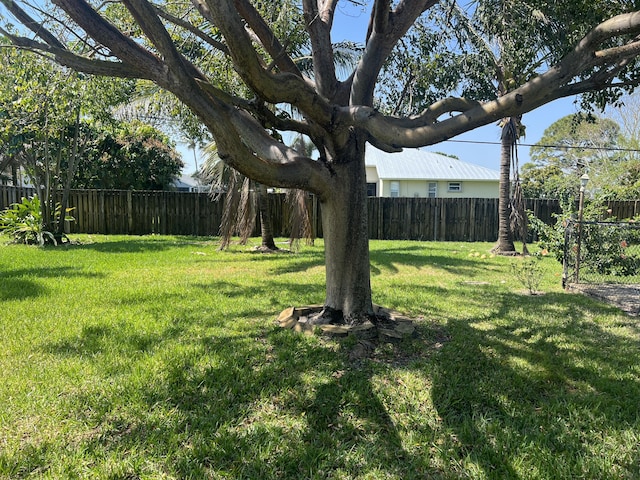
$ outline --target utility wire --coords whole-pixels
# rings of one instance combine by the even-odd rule
[[[564,145],[536,144],[517,143],[518,146],[533,147],[556,149],[585,149],[607,151],[632,152],[640,152],[640,149],[635,149],[615,147],[606,147],[586,146]],[[445,142],[461,143],[495,145],[501,145],[501,142],[491,141],[455,140],[450,139]]]

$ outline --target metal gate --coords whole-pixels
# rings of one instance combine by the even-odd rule
[[[568,220],[566,224],[565,233],[563,265],[563,286],[566,287],[570,284],[604,284],[611,283],[640,284],[640,224],[633,222],[600,222]]]

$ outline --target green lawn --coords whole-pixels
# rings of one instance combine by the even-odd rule
[[[208,478],[367,479],[484,478],[507,479],[640,479],[640,322],[614,308],[560,289],[560,265],[551,258],[542,259],[544,295],[528,296],[511,269],[521,259],[489,256],[490,244],[377,241],[371,243],[373,301],[417,318],[418,336],[397,345],[382,345],[371,359],[348,362],[355,341],[305,336],[276,327],[275,316],[287,306],[321,303],[325,295],[322,241],[295,254],[263,255],[238,246],[219,253],[214,242],[194,238],[78,236],[83,245],[44,249],[14,245],[0,246],[0,478],[201,479]]]

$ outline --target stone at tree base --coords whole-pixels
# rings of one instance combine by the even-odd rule
[[[306,335],[313,335],[314,333],[315,327],[305,322],[297,322],[293,327],[294,332],[302,333]]]
[[[293,307],[289,307],[281,312],[277,318],[276,321],[281,322],[288,320],[292,318],[296,318],[294,316],[297,310]]]
[[[299,316],[303,316],[307,317],[311,314],[320,312],[324,306],[320,305],[308,305],[310,306],[296,307],[294,311],[298,312]]]
[[[352,335],[359,339],[370,339],[375,338],[377,334],[377,330],[374,324],[369,321],[367,321],[361,324],[353,326],[347,325],[336,325],[330,324],[320,325],[319,328],[323,333],[331,335],[342,336]]]
[[[384,342],[396,342],[414,334],[415,328],[412,319],[396,311],[374,305],[375,319],[367,320],[360,324],[353,325],[336,323],[318,323],[318,314],[327,313],[326,318],[321,318],[323,322],[333,315],[333,311],[325,309],[321,304],[299,307],[290,307],[284,310],[277,318],[278,324],[283,328],[288,328],[298,332],[310,335],[316,332],[333,336],[353,336],[361,341],[376,340]]]
[[[324,333],[337,336],[347,336],[349,333],[349,326],[345,325],[322,324],[317,327]]]
[[[380,341],[387,342],[395,342],[400,340],[403,338],[402,334],[393,329],[383,328],[378,328],[378,337]]]
[[[415,327],[413,324],[410,320],[404,320],[402,321],[398,321],[396,325],[394,330],[399,333],[400,333],[404,336],[408,336],[412,335],[415,331]]]
[[[298,321],[297,319],[291,316],[284,319],[278,322],[280,327],[285,328],[294,328]]]
[[[281,324],[290,320],[293,319],[297,321],[296,310],[294,307],[289,307],[281,312],[278,316],[276,320],[277,322]]]

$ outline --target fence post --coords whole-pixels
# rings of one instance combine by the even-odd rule
[[[194,232],[195,236],[199,236],[200,232],[199,223],[200,225],[200,192],[198,192],[194,194],[195,204],[195,213]]]
[[[106,224],[107,224],[105,212],[105,190],[98,190],[99,213],[98,211],[99,221],[98,219],[99,228],[98,233],[106,234],[110,233],[107,230]]]
[[[564,237],[563,260],[562,286],[565,290],[567,287],[568,275],[569,253],[569,242],[571,226],[572,225],[571,221],[566,221],[565,226]]]
[[[132,192],[131,190],[127,190],[127,195],[126,199],[127,203],[127,214],[128,218],[127,221],[127,225],[128,235],[131,235],[133,232],[133,215],[132,196]]]
[[[433,209],[433,241],[436,242],[438,241],[438,225],[440,225],[440,199],[436,198],[436,208]]]

